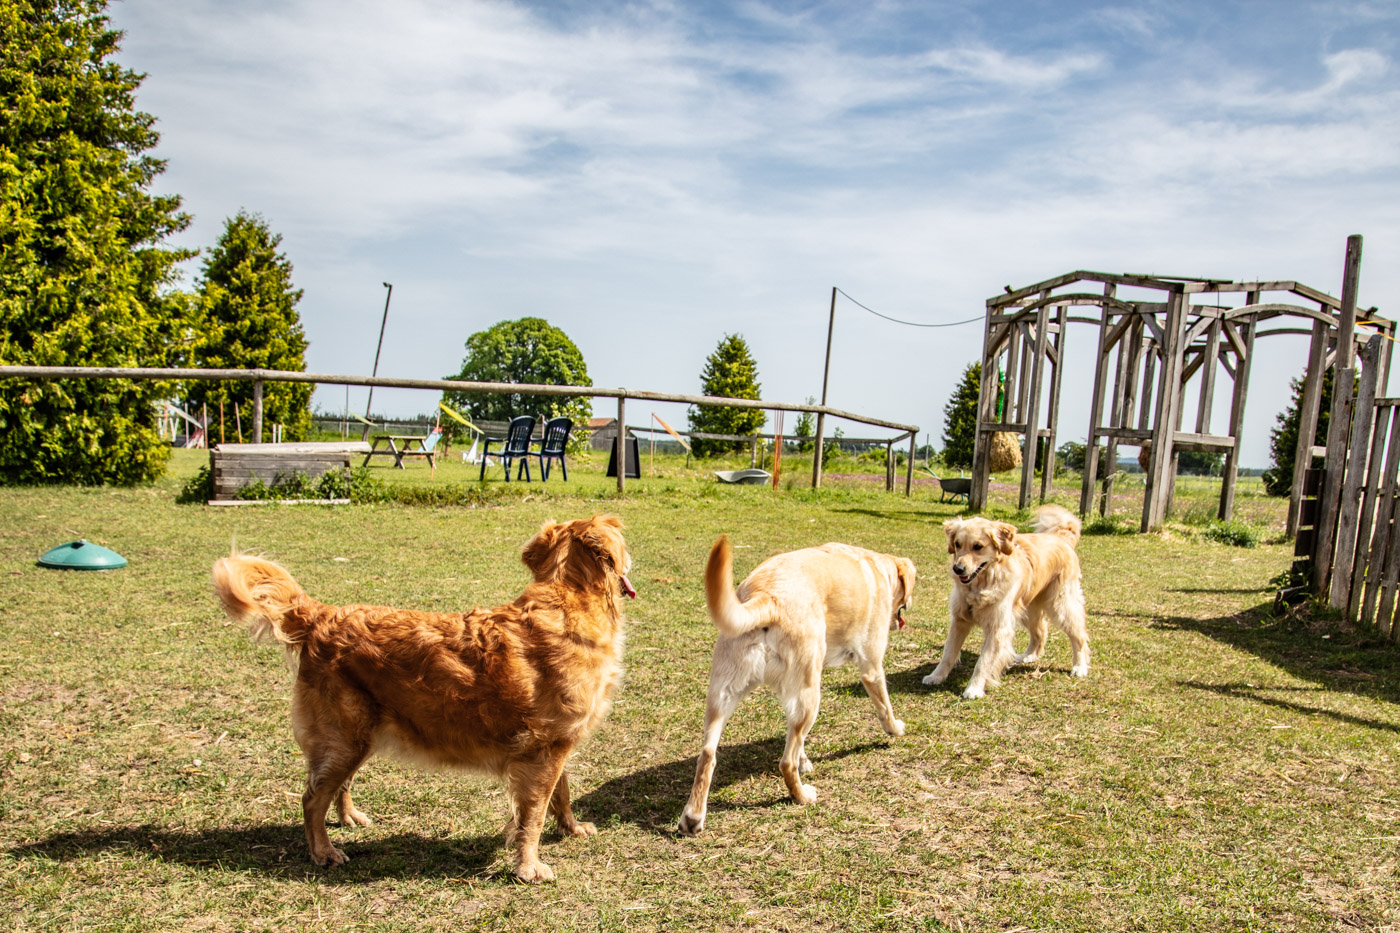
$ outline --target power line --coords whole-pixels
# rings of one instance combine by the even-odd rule
[[[837,287],[838,292],[859,307],[883,319],[902,325],[931,328],[950,327],[983,321],[985,317],[981,316],[961,321],[945,323],[922,323],[900,320],[881,313],[863,304]]]

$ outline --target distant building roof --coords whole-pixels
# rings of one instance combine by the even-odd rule
[[[612,424],[617,420],[614,418],[591,418],[588,423],[588,428],[593,429],[601,428]]]

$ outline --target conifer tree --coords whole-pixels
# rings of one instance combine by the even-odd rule
[[[1270,443],[1272,466],[1261,475],[1265,491],[1271,496],[1289,496],[1292,488],[1299,429],[1301,401],[1304,385],[1304,379],[1296,378],[1290,381],[1292,397],[1286,409],[1277,415],[1275,427],[1271,430]],[[1325,445],[1328,431],[1333,387],[1333,372],[1329,368],[1324,374],[1320,389],[1320,403],[1317,428],[1313,442],[1315,446]]]
[[[304,371],[307,343],[296,307],[304,292],[292,286],[292,263],[278,250],[282,237],[272,233],[262,217],[242,211],[226,221],[224,232],[205,259],[196,292],[199,323],[193,353],[195,365],[200,368],[265,369]],[[310,403],[312,384],[271,382],[264,385],[264,425],[283,424],[285,440],[303,440],[310,430]],[[188,403],[196,409],[207,403],[211,410],[224,403],[228,420],[237,405],[245,431],[244,440],[251,442],[252,382],[196,382],[188,388]]]
[[[943,459],[946,465],[957,468],[968,468],[972,467],[977,427],[977,409],[980,392],[981,361],[968,364],[964,371],[960,382],[945,407],[945,426],[942,439],[944,444]]]
[[[743,336],[726,334],[707,360],[701,375],[703,395],[758,400],[761,396],[757,367]],[[694,432],[739,435],[752,435],[760,432],[766,421],[766,413],[760,409],[700,405],[691,407],[689,414],[690,430]],[[696,456],[703,457],[747,447],[747,442],[694,439],[692,447]]]
[[[146,154],[158,143],[153,117],[134,108],[134,94],[144,77],[114,62],[122,34],[109,27],[104,0],[0,0],[0,364],[160,367],[174,363],[188,324],[188,303],[172,290],[176,265],[194,253],[161,245],[189,223],[176,195],[153,196],[150,189],[165,163]],[[79,379],[58,381],[0,380],[0,483],[136,483],[161,475],[170,451],[157,432],[157,401],[170,396],[173,386],[148,381]]]

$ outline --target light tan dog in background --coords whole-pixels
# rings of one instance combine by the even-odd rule
[[[974,628],[982,628],[985,643],[963,697],[971,699],[984,697],[987,688],[999,685],[1001,675],[1011,663],[1030,663],[1040,658],[1047,632],[1047,618],[1068,635],[1073,653],[1072,675],[1087,676],[1090,660],[1080,565],[1075,547],[1081,536],[1081,522],[1064,508],[1048,504],[1037,511],[1034,534],[1018,534],[1014,525],[981,518],[955,519],[944,523],[954,583],[950,598],[950,629],[939,664],[922,682],[927,685],[942,684],[957,664],[964,641]],[[1012,642],[1018,622],[1031,633],[1027,650],[1017,656]]]
[[[554,872],[538,858],[538,841],[548,808],[564,835],[592,836],[594,826],[577,821],[571,809],[566,764],[571,753],[604,719],[621,676],[623,641],[622,595],[636,596],[626,576],[631,562],[616,517],[597,517],[545,526],[524,547],[521,558],[535,579],[513,603],[459,613],[426,612],[365,605],[328,606],[310,598],[281,565],[253,556],[236,554],[213,564],[214,587],[229,615],[249,623],[255,638],[281,643],[297,667],[291,722],[309,768],[302,809],[311,858],[317,865],[334,866],[349,860],[329,839],[324,818],[333,799],[344,827],[371,822],[352,802],[349,783],[370,755],[384,753],[430,765],[481,770],[504,778],[513,816],[506,835],[519,852],[515,874],[524,881],[552,881]]]
[[[779,767],[792,799],[805,805],[816,801],[816,789],[802,783],[801,775],[813,770],[803,745],[819,711],[822,668],[855,662],[884,732],[902,736],[905,724],[893,715],[882,665],[890,631],[904,627],[903,610],[911,606],[916,574],[915,565],[907,559],[837,543],[780,554],[763,562],[734,590],[731,543],[725,535],[712,547],[705,574],[707,605],[719,635],[714,654],[706,707],[705,741],[698,759],[692,792],[678,824],[681,833],[694,836],[703,830],[718,745],[725,723],[742,700],[762,683],[776,692],[787,718],[787,739]]]

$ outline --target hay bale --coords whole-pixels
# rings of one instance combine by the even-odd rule
[[[1148,473],[1150,466],[1152,445],[1149,441],[1141,446],[1137,459],[1139,465],[1144,473]]]
[[[1019,435],[1009,432],[997,432],[990,435],[991,439],[989,458],[990,462],[989,467],[991,473],[998,473],[1020,468],[1022,464],[1022,454]]]

